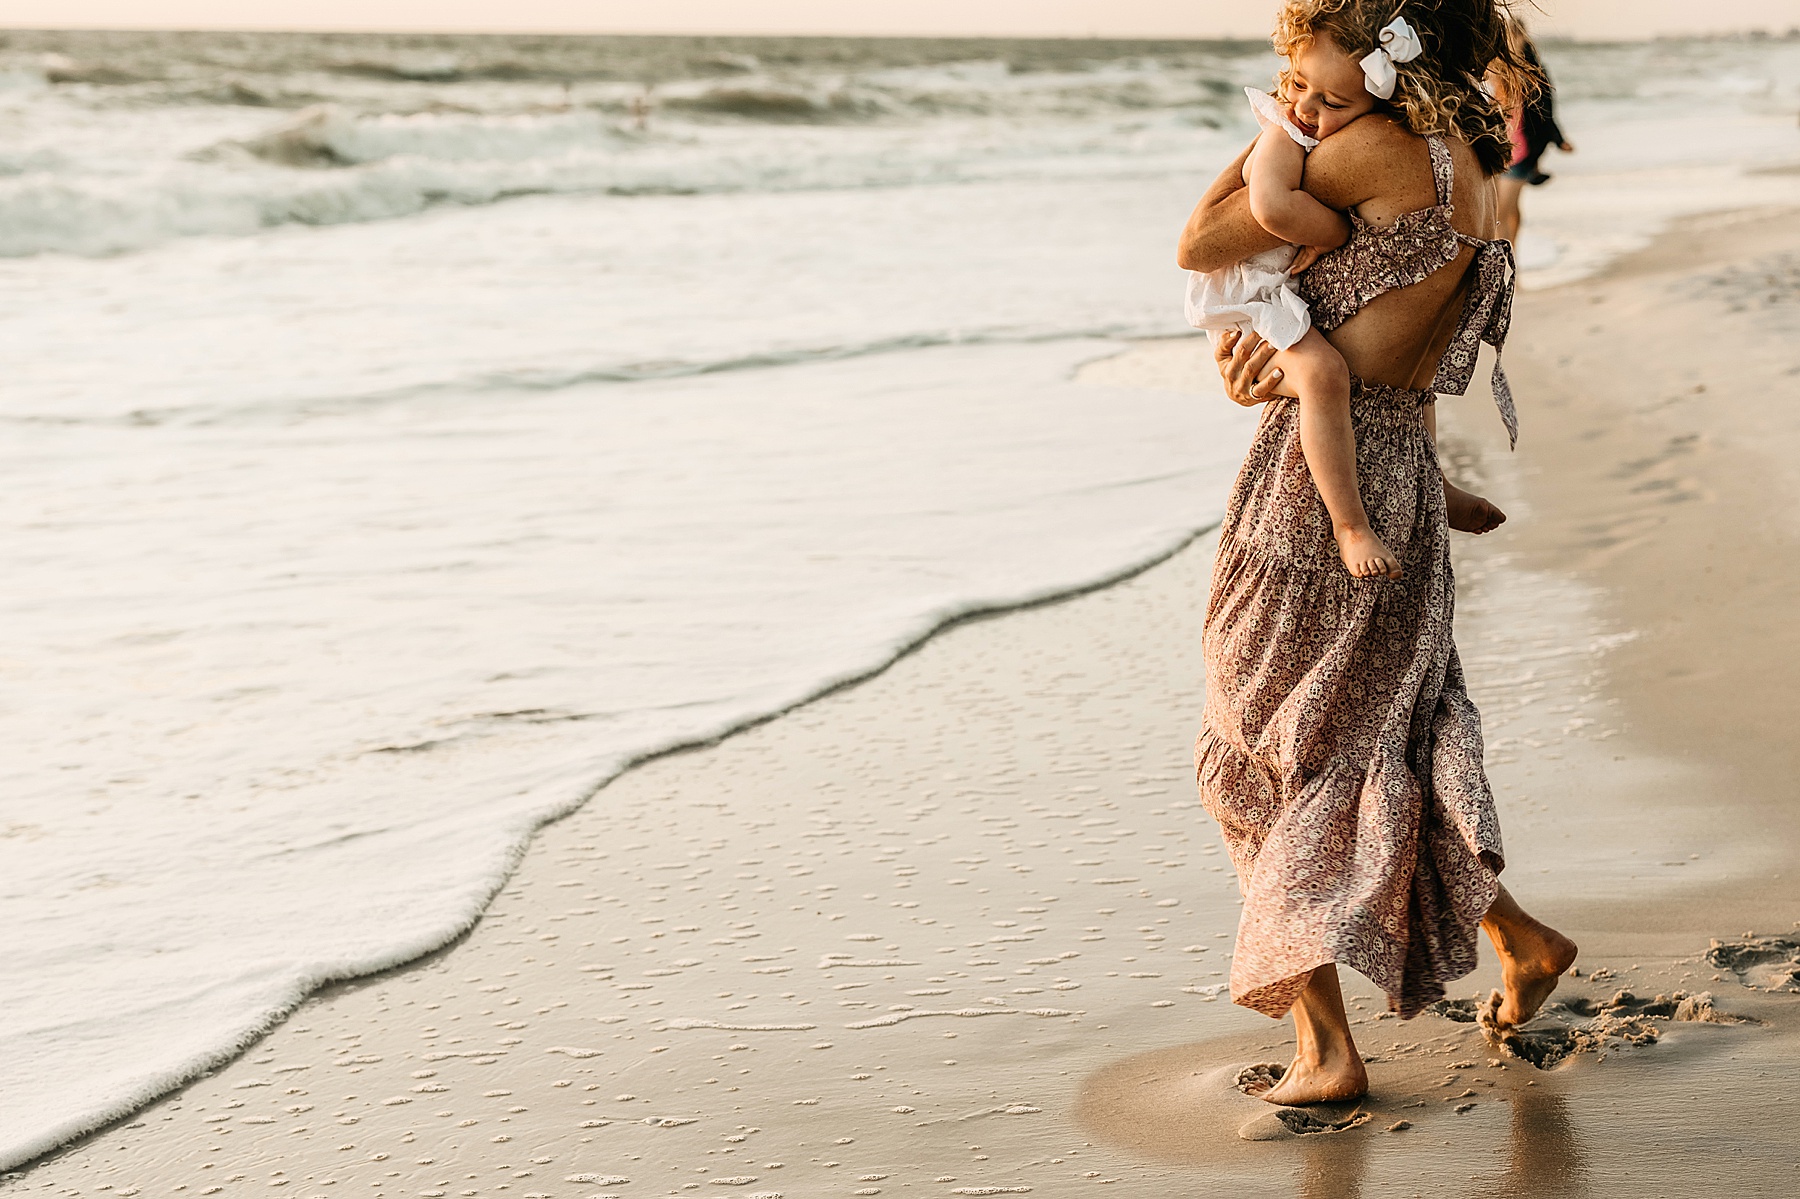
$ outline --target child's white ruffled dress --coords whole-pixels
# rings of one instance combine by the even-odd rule
[[[1308,307],[1290,284],[1289,269],[1299,249],[1292,245],[1277,247],[1213,272],[1190,272],[1185,306],[1188,323],[1197,328],[1211,331],[1250,328],[1281,351],[1289,348],[1304,336],[1312,324]],[[1294,126],[1273,97],[1249,86],[1244,90],[1257,120],[1263,127],[1280,126],[1301,146],[1309,150],[1319,143]]]

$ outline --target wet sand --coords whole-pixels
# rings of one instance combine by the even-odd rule
[[[1486,729],[1516,895],[1583,943],[1582,977],[1567,980],[1539,1043],[1581,1049],[1547,1071],[1486,1044],[1463,1010],[1393,1021],[1363,979],[1345,977],[1374,1086],[1369,1101],[1323,1113],[1350,1128],[1299,1135],[1229,1084],[1243,1064],[1287,1060],[1289,1031],[1222,998],[1237,904],[1234,876],[1192,794],[1188,756],[1203,688],[1197,643],[1210,540],[1115,588],[952,629],[882,675],[710,748],[648,763],[539,837],[512,883],[467,938],[417,965],[319,994],[239,1060],[124,1121],[9,1177],[4,1195],[417,1195],[434,1199],[587,1199],[607,1195],[1309,1195],[1750,1195],[1788,1192],[1799,1139],[1800,996],[1755,989],[1782,982],[1779,956],[1739,972],[1704,960],[1709,937],[1790,933],[1800,915],[1793,818],[1800,635],[1787,621],[1800,558],[1789,513],[1800,488],[1799,215],[1763,213],[1691,221],[1601,279],[1521,297],[1509,359],[1525,427],[1515,456],[1483,398],[1444,404],[1443,450],[1456,471],[1514,516],[1496,536],[1459,540],[1459,640]],[[1153,343],[1087,369],[1093,380],[1186,388],[1216,404],[1203,344]],[[1704,993],[1741,1023],[1676,1018],[1675,992]],[[1453,994],[1474,998],[1497,983],[1491,959]]]

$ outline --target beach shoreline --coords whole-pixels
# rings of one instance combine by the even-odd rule
[[[538,836],[518,871],[468,936],[418,963],[323,991],[235,1062],[10,1176],[0,1194],[339,1195],[350,1189],[442,1199],[559,1199],[715,1192],[762,1195],[1179,1193],[1202,1178],[1248,1195],[1392,1193],[1649,1194],[1780,1193],[1796,1160],[1788,1099],[1745,1084],[1800,1064],[1800,1001],[1705,960],[1709,937],[1790,934],[1800,906],[1789,784],[1795,756],[1782,724],[1800,685],[1800,641],[1780,624],[1800,549],[1779,516],[1796,485],[1800,419],[1766,400],[1793,394],[1794,262],[1800,213],[1759,211],[1691,218],[1595,279],[1521,296],[1508,360],[1524,426],[1516,457],[1482,396],[1443,403],[1443,458],[1515,517],[1494,537],[1458,540],[1459,643],[1485,727],[1515,893],[1583,943],[1582,974],[1564,989],[1613,1021],[1559,1068],[1542,1071],[1487,1046],[1458,1018],[1385,1019],[1366,981],[1346,979],[1359,1039],[1373,1057],[1370,1123],[1338,1133],[1249,1142],[1238,1130],[1257,1116],[1218,1086],[1217,1071],[1250,1060],[1282,1061],[1289,1033],[1221,996],[1236,908],[1235,881],[1193,793],[1187,757],[1203,694],[1197,641],[1211,546],[1205,539],[1123,584],[952,628],[878,675],[711,746],[640,765]],[[1094,384],[1190,390],[1218,404],[1201,342],[1146,342],[1082,372]],[[1705,993],[1742,1024],[1648,1015],[1617,994]],[[1452,996],[1475,997],[1496,982],[1491,958]]]

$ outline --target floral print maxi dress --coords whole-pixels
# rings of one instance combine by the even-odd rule
[[[1352,382],[1359,487],[1375,533],[1403,559],[1403,579],[1354,579],[1342,568],[1327,513],[1302,456],[1296,402],[1270,402],[1230,497],[1214,568],[1203,637],[1208,696],[1195,754],[1200,798],[1220,826],[1238,872],[1244,903],[1231,974],[1233,1000],[1273,1017],[1287,1013],[1314,967],[1340,962],[1371,978],[1403,1017],[1415,1015],[1476,964],[1476,928],[1496,894],[1503,857],[1496,812],[1483,767],[1479,714],[1468,698],[1452,632],[1454,592],[1441,473],[1421,412],[1439,393],[1462,394],[1470,381],[1481,340],[1500,347],[1507,331],[1513,288],[1511,247],[1458,233],[1451,224],[1452,158],[1442,140],[1429,138],[1438,203],[1378,230],[1352,216],[1352,238],[1301,276],[1301,291],[1322,330],[1336,328],[1377,295],[1417,282],[1452,262],[1465,244],[1475,248],[1462,320],[1428,391]],[[1505,378],[1496,365],[1493,391],[1511,435],[1517,426]]]

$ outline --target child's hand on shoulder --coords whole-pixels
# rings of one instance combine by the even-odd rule
[[[1299,274],[1310,268],[1326,253],[1334,247],[1306,245],[1297,248],[1297,252],[1288,269],[1290,274]]]

